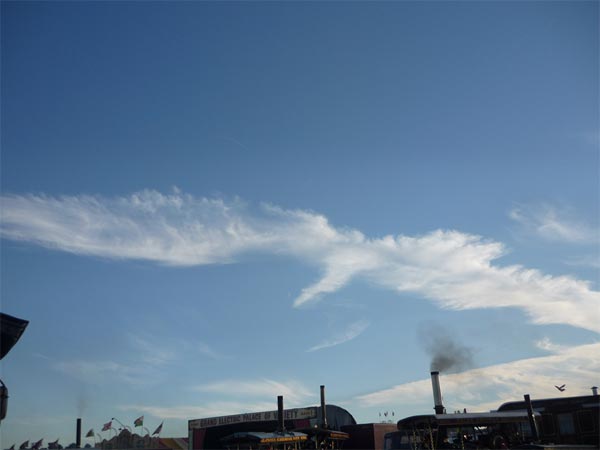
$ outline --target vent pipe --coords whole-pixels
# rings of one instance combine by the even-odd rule
[[[539,440],[539,434],[537,426],[537,423],[535,419],[532,403],[529,394],[525,394],[524,399],[527,410],[533,441],[536,442]]]
[[[434,409],[436,414],[444,414],[445,409],[442,402],[442,398],[440,385],[439,378],[439,371],[432,371],[431,374],[432,387],[433,391],[434,405]]]
[[[285,431],[284,420],[283,397],[284,396],[279,396],[277,397],[278,403],[278,430],[279,432],[283,432]]]
[[[593,386],[594,387],[591,387],[593,397],[594,396],[598,396],[598,388],[597,386]]]
[[[76,448],[81,448],[81,430],[82,420],[81,418],[77,418],[76,425]]]
[[[320,388],[321,410],[321,424],[322,428],[328,428],[326,409],[325,396],[325,386],[321,384]]]

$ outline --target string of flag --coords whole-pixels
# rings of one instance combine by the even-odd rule
[[[133,421],[134,427],[143,427],[144,421],[144,417],[143,415]],[[158,426],[152,434],[152,436],[157,435],[161,433],[164,422],[163,420]],[[112,429],[115,430],[112,426],[112,420],[103,425],[102,430],[103,431],[107,431]],[[92,437],[93,435],[93,429],[91,429],[86,436],[87,438],[90,433]]]
[[[133,420],[134,427],[142,427],[147,433],[147,435],[154,436],[161,434],[164,421],[159,424],[151,435],[150,434],[148,429],[144,427],[144,417],[143,415]],[[41,450],[44,439],[44,437],[35,442],[30,447],[30,440],[24,441],[18,448],[18,450]],[[101,435],[95,433],[94,428],[91,428],[85,435],[86,438],[93,438],[97,437],[102,439]],[[112,425],[112,419],[102,426],[101,432],[113,430],[116,432]],[[56,449],[58,448],[59,437],[56,440],[47,444],[49,449]],[[8,450],[16,450],[16,444],[13,444]]]

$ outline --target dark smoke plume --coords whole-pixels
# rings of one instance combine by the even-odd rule
[[[87,397],[85,393],[86,392],[81,391],[78,395],[76,401],[77,405],[77,417],[83,417],[87,409],[88,404]]]
[[[457,341],[456,337],[452,335],[449,331],[438,324],[430,323],[419,327],[418,334],[419,340],[427,353],[431,358],[430,370],[448,373],[459,372],[466,370],[473,367],[473,350]]]

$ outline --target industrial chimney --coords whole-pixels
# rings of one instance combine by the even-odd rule
[[[534,413],[532,402],[529,394],[524,394],[524,400],[527,410],[528,417],[533,440],[534,442],[538,441],[540,436],[539,432],[535,418]]]
[[[284,420],[283,397],[284,396],[279,396],[277,397],[278,403],[278,432],[283,432],[285,431]]]
[[[325,394],[325,386],[321,384],[320,388],[321,410],[321,427],[326,429],[328,427],[326,411]]]
[[[434,409],[436,414],[443,414],[445,409],[442,403],[442,398],[440,385],[439,380],[439,371],[432,371],[431,374],[432,387],[433,391],[434,405]]]
[[[76,425],[76,448],[81,448],[81,430],[82,420],[81,418],[77,418]]]
[[[593,386],[594,387],[591,387],[593,397],[594,396],[598,396],[598,388],[597,386]]]

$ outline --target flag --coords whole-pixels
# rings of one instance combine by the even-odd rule
[[[94,432],[93,428],[89,430],[85,436],[86,437],[94,437]]]
[[[31,448],[35,450],[39,450],[42,444],[43,438],[33,444]]]
[[[161,422],[161,423],[152,434],[153,435],[160,434],[161,430],[162,430],[163,422]]]
[[[28,440],[24,442],[20,445],[19,449],[22,450],[26,449],[29,445],[29,440]]]
[[[134,420],[134,426],[137,427],[143,426],[144,415]]]
[[[112,421],[108,421],[110,422],[104,424],[102,430],[102,431],[106,431],[111,429],[112,423]]]

